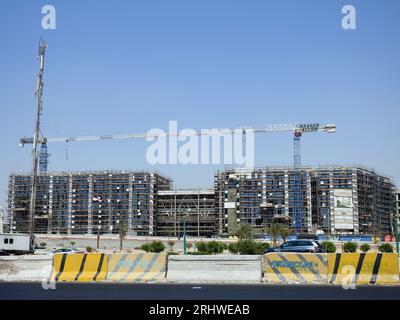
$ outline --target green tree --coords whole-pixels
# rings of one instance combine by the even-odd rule
[[[187,248],[189,252],[190,250],[193,246],[193,244],[191,243],[187,243]]]
[[[284,239],[285,239],[289,236],[290,232],[290,229],[286,226],[282,224],[276,223],[275,224],[271,224],[268,229],[269,236],[270,235],[271,235],[274,247],[275,246],[276,246],[278,237],[282,237]]]
[[[248,224],[240,224],[235,234],[238,238],[240,240],[247,240],[252,238],[252,233],[251,226]]]
[[[75,241],[71,241],[70,243],[72,247],[77,243]]]

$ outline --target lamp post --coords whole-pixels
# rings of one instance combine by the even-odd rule
[[[187,253],[187,249],[186,232],[186,219],[188,211],[190,211],[190,208],[186,210],[184,210],[183,225],[183,241],[184,251],[184,255],[188,254]]]
[[[399,256],[399,238],[398,229],[399,215],[397,214],[395,214],[395,234],[396,240],[395,238],[396,242],[396,251]]]

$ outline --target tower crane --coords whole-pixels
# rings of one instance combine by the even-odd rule
[[[293,132],[294,159],[293,184],[294,197],[293,226],[298,234],[302,231],[302,200],[301,185],[302,181],[301,172],[301,165],[300,144],[301,136],[305,133],[319,132],[332,133],[336,132],[336,125],[333,124],[321,125],[317,123],[303,124],[293,123],[295,124],[269,124],[262,127],[255,128],[249,127],[243,127],[231,130],[230,132],[234,132],[238,129],[242,131],[243,135],[250,129],[257,133],[288,132]],[[47,170],[48,160],[47,143],[68,142],[91,141],[107,140],[130,139],[145,139],[152,135],[144,134],[139,134],[133,133],[131,134],[101,135],[93,136],[76,136],[53,138],[47,138],[43,137],[38,141],[41,145],[40,152],[40,171],[44,174]],[[34,143],[34,138],[25,137],[20,139],[20,148],[25,145]],[[210,131],[207,133],[196,131],[191,135],[219,135]],[[176,136],[178,133],[166,133],[166,136]]]

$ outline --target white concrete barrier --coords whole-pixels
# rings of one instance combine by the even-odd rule
[[[213,282],[257,283],[261,282],[262,277],[261,256],[249,255],[188,255],[184,256],[172,255],[168,257],[167,272],[167,281],[174,282],[187,282],[191,283],[208,282]]]
[[[29,281],[37,282],[41,281],[50,277],[52,269],[52,257],[48,256],[37,256],[33,255],[31,256],[27,255],[25,256],[0,256],[0,281],[8,281],[12,282]]]

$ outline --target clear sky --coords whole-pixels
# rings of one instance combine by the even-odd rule
[[[42,36],[49,44],[46,59],[43,119],[43,132],[49,137],[78,135],[144,132],[152,128],[167,129],[169,120],[177,120],[179,128],[216,128],[299,122],[336,123],[337,134],[310,134],[302,138],[302,163],[308,165],[358,163],[388,175],[400,184],[399,154],[400,79],[400,0],[298,1],[235,0],[101,1],[32,1],[0,0],[0,139],[1,155],[0,178],[0,203],[5,204],[9,172],[29,172],[31,164],[31,147],[18,148],[19,137],[32,135],[34,125],[36,60],[38,40]],[[213,186],[213,173],[223,166],[192,165],[188,166],[165,165],[151,166],[146,162],[145,151],[149,144],[144,141],[109,141],[50,144],[50,170],[131,169],[155,169],[173,178],[177,187]],[[255,145],[255,165],[291,165],[293,161],[292,135],[287,133],[257,135]],[[355,5],[357,15],[357,30],[344,30],[341,26],[341,8],[347,4]],[[47,4],[54,5],[57,11],[56,30],[43,30],[41,26],[41,7]]]

